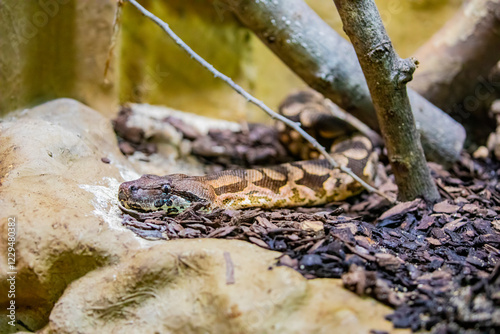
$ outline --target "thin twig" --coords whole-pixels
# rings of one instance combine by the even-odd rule
[[[169,25],[144,8],[136,0],[126,0],[134,6],[145,16],[154,22],[168,34],[170,38],[193,58],[209,71],[216,77],[221,79],[242,96],[249,102],[254,104],[260,108],[273,118],[278,120],[284,123],[296,131],[319,151],[331,165],[339,169],[349,175],[363,186],[367,191],[376,193],[393,203],[395,199],[392,199],[385,194],[371,186],[355,174],[354,174],[350,168],[338,164],[317,141],[300,127],[300,123],[291,121],[291,120],[275,112],[267,106],[261,101],[257,99],[247,92],[240,86],[236,84],[233,80],[216,69],[193,50],[170,29]]]

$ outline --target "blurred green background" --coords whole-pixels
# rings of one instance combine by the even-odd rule
[[[143,17],[131,5],[125,5],[122,18],[122,28],[108,75],[104,79],[104,70],[112,34],[112,25],[116,4],[116,0],[5,0],[0,2],[0,111],[3,115],[15,109],[28,107],[59,97],[69,97],[77,99],[110,117],[116,113],[119,104],[129,101],[164,105],[186,111],[234,120],[265,121],[267,117],[220,81],[216,79],[170,41],[161,29]],[[274,109],[284,97],[294,89],[304,87],[304,83],[247,30],[216,0],[140,0],[141,4],[168,23],[192,48],[217,68]],[[449,19],[461,4],[461,0],[376,0],[389,34],[399,54],[407,58]],[[329,24],[342,34],[341,23],[332,0],[307,0],[308,4]]]

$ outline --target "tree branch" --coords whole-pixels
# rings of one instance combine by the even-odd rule
[[[195,52],[171,30],[167,24],[140,5],[136,0],[125,0],[135,7],[145,16],[155,23],[167,33],[169,37],[173,39],[175,43],[188,53],[188,54],[216,77],[221,79],[249,102],[254,104],[267,113],[271,117],[284,123],[296,131],[320,152],[331,165],[346,173],[363,186],[367,191],[377,193],[391,202],[395,201],[389,197],[368,184],[350,170],[350,168],[338,164],[315,139],[303,130],[300,125],[281,115],[275,112],[262,102],[251,95],[238,85],[229,77],[216,70],[214,67]]]
[[[420,62],[419,69],[410,86],[438,106],[446,110],[462,102],[469,96],[479,99],[484,99],[483,95],[488,94],[488,88],[480,88],[478,97],[476,88],[481,79],[485,80],[493,67],[500,58],[500,0],[471,0],[462,6],[454,17],[438,32],[422,46],[418,50],[414,55]],[[490,99],[494,98],[490,91]]]
[[[329,26],[302,0],[280,0],[266,1],[244,0],[218,0],[235,13],[242,23],[250,29],[286,64],[312,88],[319,92],[375,130],[379,129],[376,115],[364,77],[352,46]],[[451,164],[458,159],[465,139],[465,131],[461,125],[416,92],[409,90],[408,93],[424,150],[429,159],[445,165]]]
[[[344,26],[344,30],[349,37],[354,47],[370,90],[380,126],[386,145],[389,158],[399,191],[398,198],[403,201],[408,201],[420,197],[432,202],[440,198],[437,188],[430,174],[419,138],[406,89],[406,84],[411,78],[416,66],[414,59],[402,59],[398,57],[386,32],[376,6],[373,0],[334,0]]]

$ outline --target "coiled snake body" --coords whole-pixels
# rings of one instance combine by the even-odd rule
[[[239,209],[253,207],[274,208],[318,205],[345,199],[362,191],[362,186],[347,174],[331,166],[324,158],[283,164],[271,167],[240,170],[230,170],[203,176],[190,176],[178,174],[164,176],[144,175],[139,179],[121,184],[119,190],[119,201],[124,208],[140,211],[155,211],[164,210],[167,214],[176,215],[195,203],[202,203],[207,210],[222,208]],[[280,112],[287,117],[300,123],[325,146],[331,146],[330,152],[335,160],[341,165],[347,166],[358,176],[369,183],[375,178],[377,155],[373,150],[372,143],[365,136],[351,136],[353,127],[334,118],[328,108],[328,101],[320,94],[312,90],[306,90],[291,95],[280,105]],[[287,143],[291,152],[305,159],[318,154],[305,143],[290,140],[301,136],[282,128],[280,131],[283,142]],[[349,139],[334,143],[333,138],[342,135],[350,135]]]
[[[362,191],[362,186],[350,176],[333,167],[324,158],[283,164],[271,167],[239,170],[229,170],[203,176],[189,176],[182,174],[176,174],[164,176],[144,175],[139,179],[121,184],[119,190],[119,201],[125,208],[140,211],[153,211],[164,210],[167,214],[176,215],[195,203],[201,203],[209,210],[220,208],[240,209],[252,207],[273,208],[317,205],[345,199]],[[331,151],[334,158],[339,164],[349,167],[353,172],[369,183],[374,178],[376,166],[376,155],[372,150],[371,142],[365,137],[355,136],[333,145]]]

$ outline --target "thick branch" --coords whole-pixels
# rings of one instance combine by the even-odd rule
[[[333,166],[338,168],[358,182],[369,192],[374,192],[378,194],[392,202],[394,201],[383,193],[374,188],[368,184],[358,176],[347,166],[339,165],[327,151],[311,136],[301,128],[299,123],[296,123],[285,117],[275,112],[262,102],[254,97],[237,84],[229,77],[220,72],[188,46],[183,40],[174,33],[166,23],[147,10],[135,0],[126,0],[136,8],[145,16],[151,20],[167,33],[168,36],[180,47],[185,51],[202,66],[209,71],[216,77],[222,80],[238,93],[248,100],[247,101],[254,104],[261,109],[266,112],[269,116],[282,122],[296,131],[324,156],[324,158]]]
[[[282,60],[310,86],[375,130],[379,128],[367,85],[352,46],[329,26],[302,0],[281,0],[265,1],[243,0],[217,0],[226,5],[237,15],[241,22],[249,28]],[[462,126],[415,92],[409,91],[410,99],[424,149],[428,158],[434,161],[445,164],[451,163],[458,158],[465,138],[465,132]]]
[[[500,0],[471,0],[461,7],[455,16],[425,44],[416,52],[415,57],[420,61],[419,69],[410,85],[422,95],[444,110],[448,110],[460,103],[465,102],[473,107],[473,101],[463,101],[467,98],[478,100],[476,104],[485,99],[493,99],[494,87],[484,86],[490,71],[500,58]],[[469,108],[468,112],[474,112],[476,108]]]
[[[411,80],[416,67],[413,59],[402,59],[398,57],[386,32],[375,4],[373,0],[334,0],[342,20],[345,31],[351,40],[357,55],[370,90],[380,126],[386,145],[390,161],[399,191],[398,196],[400,200],[406,201],[421,197],[429,201],[437,201],[440,197],[425,160],[424,154],[420,142],[406,89],[406,83]]]

